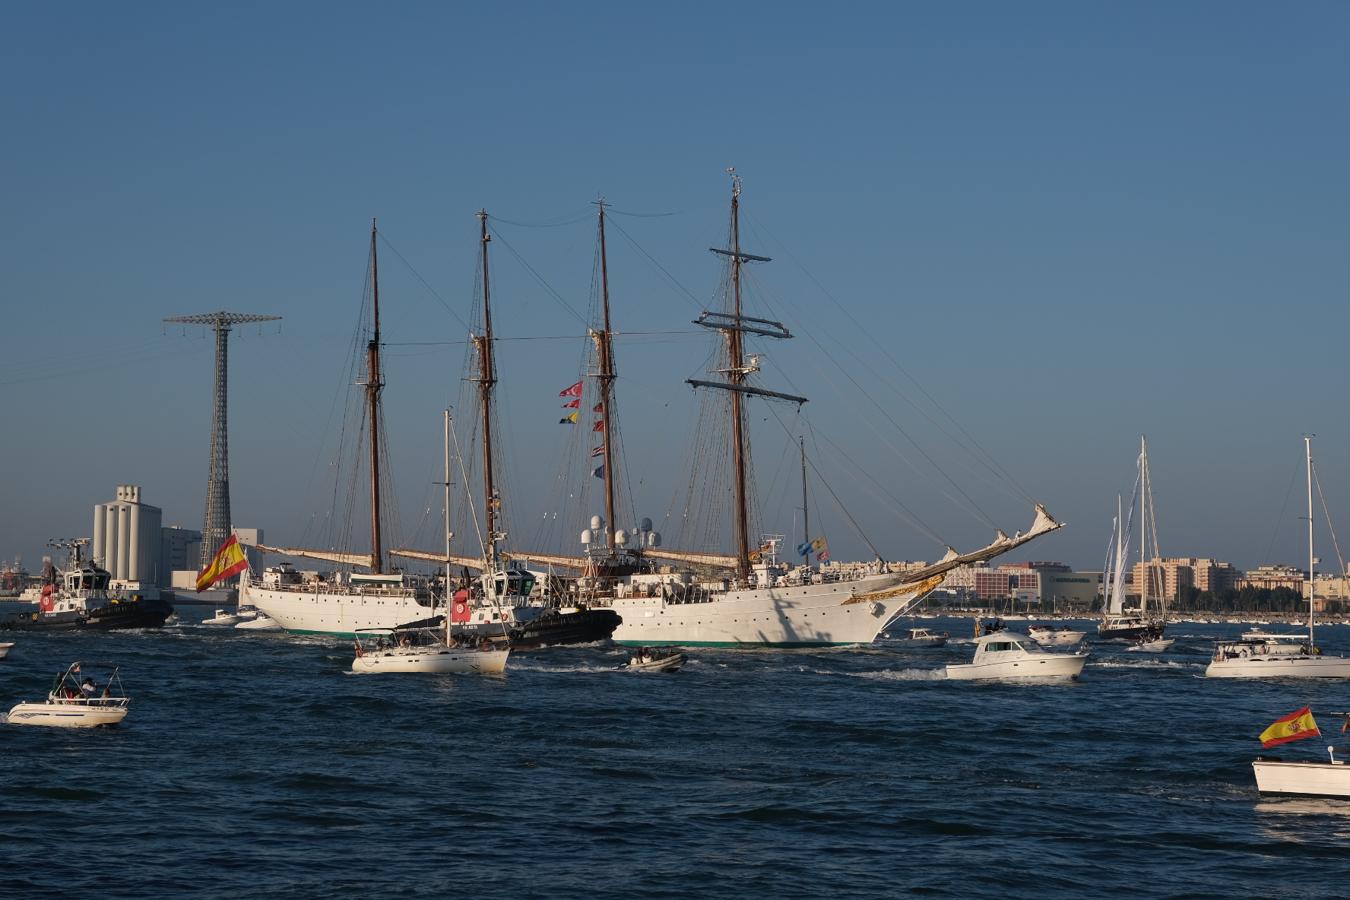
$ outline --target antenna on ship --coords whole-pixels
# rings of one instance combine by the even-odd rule
[[[166,323],[207,326],[214,330],[216,339],[214,401],[208,473],[208,483],[201,544],[200,570],[206,569],[219,548],[230,536],[231,520],[228,468],[227,411],[228,337],[232,328],[241,324],[281,320],[280,316],[250,314],[219,311],[212,313],[167,317],[162,320]]]

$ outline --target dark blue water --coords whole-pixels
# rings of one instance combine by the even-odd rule
[[[0,725],[0,895],[16,897],[162,897],[727,896],[879,895],[909,891],[945,896],[1324,896],[1350,893],[1350,803],[1259,800],[1250,768],[1264,726],[1306,703],[1316,710],[1350,710],[1350,685],[1342,682],[1265,683],[1201,679],[1211,639],[1236,627],[1179,624],[1177,651],[1158,657],[1098,646],[1079,684],[1015,686],[944,682],[932,676],[943,662],[968,659],[969,646],[941,650],[693,651],[689,667],[674,675],[617,673],[623,651],[592,648],[519,655],[504,678],[348,675],[351,654],[345,642],[186,628],[157,633],[24,636],[0,669],[0,706],[43,696],[53,674],[78,657],[119,661],[133,705],[123,726],[86,732]],[[1350,650],[1350,627],[1322,630],[1328,650]],[[1323,754],[1327,739],[1283,747],[1286,757]],[[968,635],[968,619],[922,623]],[[1321,725],[1336,739],[1338,723],[1324,714]]]

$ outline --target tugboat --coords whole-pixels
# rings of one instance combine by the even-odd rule
[[[81,552],[88,539],[61,543],[71,551],[70,565],[60,574],[59,586],[54,571],[39,593],[39,609],[35,612],[10,616],[0,622],[0,628],[16,630],[112,630],[161,627],[173,610],[154,587],[113,588],[109,571],[82,559]]]

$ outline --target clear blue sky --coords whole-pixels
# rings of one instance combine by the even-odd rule
[[[706,248],[723,240],[730,164],[744,175],[750,246],[779,259],[756,272],[795,331],[816,330],[858,379],[879,362],[874,345],[843,320],[788,253],[836,296],[1024,486],[1071,526],[1022,555],[1099,566],[1117,491],[1129,491],[1139,433],[1149,434],[1163,552],[1253,564],[1300,559],[1299,493],[1283,506],[1305,431],[1314,431],[1328,503],[1350,531],[1345,403],[1350,132],[1350,8],[1343,3],[905,3],[901,4],[396,4],[6,4],[0,42],[3,202],[0,206],[0,398],[7,426],[0,442],[0,557],[38,562],[46,538],[89,533],[90,508],[121,483],[139,483],[169,522],[201,527],[212,373],[210,336],[160,328],[162,316],[227,309],[284,315],[282,329],[244,330],[232,345],[231,456],[235,521],[291,542],[332,505],[333,402],[360,307],[370,217],[377,216],[388,239],[461,319],[470,315],[478,207],[512,222],[553,222],[584,214],[599,193],[621,210],[675,215],[615,220],[697,297],[712,297],[719,273]],[[417,526],[439,461],[439,409],[455,397],[463,347],[406,347],[411,340],[462,340],[465,328],[387,253],[388,417],[404,532],[434,544]],[[707,346],[693,337],[619,341],[625,437],[640,513],[660,519],[685,474],[678,469],[693,400],[682,380],[699,372]],[[946,539],[965,549],[985,542],[990,529],[928,488],[862,421],[879,413],[831,385],[843,380],[808,339],[770,348],[763,383],[810,393],[807,414]],[[518,521],[541,518],[561,445],[555,391],[575,379],[580,342],[502,343],[500,363]],[[611,248],[618,326],[633,331],[687,330],[695,308],[622,240]],[[501,233],[571,305],[587,308],[594,226],[584,221],[549,229],[501,225]],[[581,334],[578,323],[499,247],[494,272],[502,336]],[[878,391],[890,412],[1004,529],[1025,528],[1031,510],[975,477],[947,442],[895,394]],[[887,557],[934,558],[935,543],[899,522],[827,458],[820,465]],[[760,479],[779,471],[784,437],[759,421]],[[821,513],[838,557],[864,554],[836,514]],[[790,503],[765,499],[771,530],[791,530]]]

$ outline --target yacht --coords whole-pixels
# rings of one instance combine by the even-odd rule
[[[1086,652],[1064,653],[1051,652],[1043,648],[1027,635],[1005,631],[977,637],[973,662],[968,664],[950,664],[945,667],[948,680],[1072,680],[1078,678],[1088,658]]]
[[[1313,461],[1311,451],[1311,436],[1304,436],[1307,479],[1308,565],[1308,625],[1306,635],[1254,633],[1249,632],[1238,640],[1218,641],[1211,660],[1205,671],[1206,677],[1247,678],[1350,678],[1350,659],[1340,656],[1324,655],[1315,642],[1314,553],[1313,482]]]
[[[1155,641],[1162,638],[1165,630],[1166,606],[1164,600],[1164,575],[1156,565],[1161,558],[1157,537],[1146,438],[1142,436],[1137,464],[1137,476],[1127,518],[1119,496],[1117,516],[1114,521],[1112,539],[1109,543],[1103,577],[1105,608],[1103,618],[1098,627],[1098,637],[1104,640],[1123,641]],[[1139,593],[1139,607],[1131,609],[1125,608],[1125,578],[1129,559],[1135,496],[1139,499],[1140,541],[1138,559],[1145,565],[1143,584],[1135,586]],[[1150,593],[1157,613],[1149,613]]]
[[[127,717],[130,701],[121,684],[117,666],[109,663],[75,662],[59,676],[44,702],[21,702],[12,707],[5,720],[10,724],[64,727],[92,727],[117,724]]]

